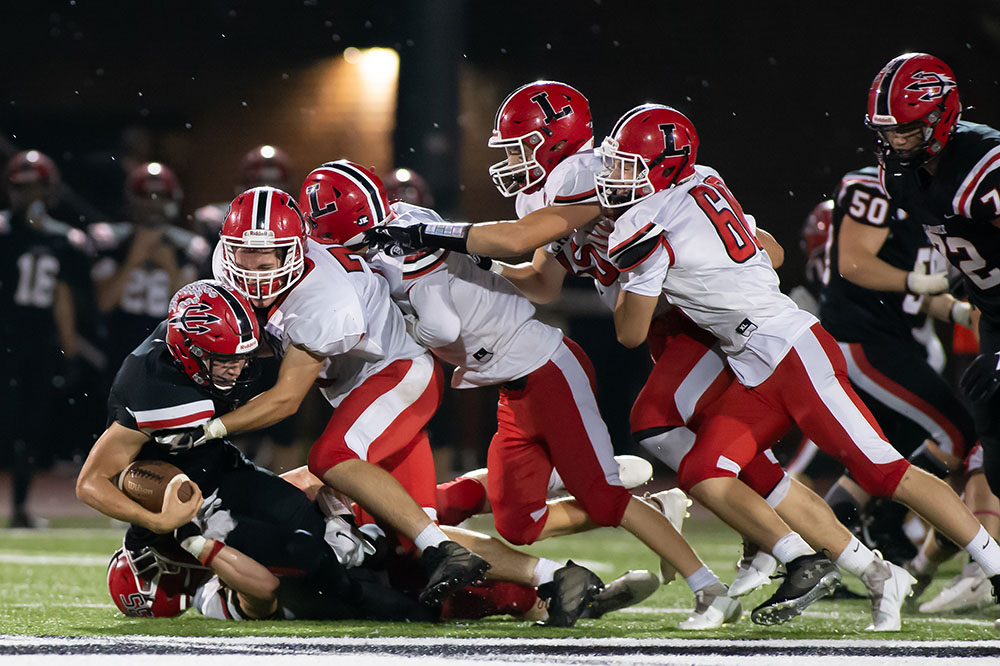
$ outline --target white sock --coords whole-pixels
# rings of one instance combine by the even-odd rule
[[[857,538],[852,536],[851,540],[840,555],[836,560],[836,564],[841,568],[856,576],[860,577],[865,570],[875,558],[874,552],[860,542]]]
[[[720,582],[717,576],[705,564],[701,568],[686,578],[687,583],[692,592],[696,592],[701,589]]]
[[[814,554],[815,552],[796,532],[790,532],[778,540],[771,550],[772,554],[780,563],[785,564],[794,559],[801,556]]]
[[[552,560],[544,558],[539,558],[533,572],[532,581],[533,586],[537,587],[545,583],[553,581],[554,573],[564,565]]]
[[[429,547],[436,546],[443,542],[448,540],[448,538],[438,525],[432,522],[426,526],[414,540],[415,546],[422,552]]]
[[[987,577],[991,577],[1000,573],[1000,546],[987,532],[982,525],[976,535],[965,547],[970,556],[985,572]]]

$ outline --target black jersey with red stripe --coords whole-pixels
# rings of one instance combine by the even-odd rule
[[[1000,229],[993,223],[1000,218],[1000,132],[989,126],[962,121],[940,155],[932,175],[925,168],[905,169],[887,161],[880,174],[884,187],[894,204],[908,213],[912,222],[921,224],[933,244],[964,276],[971,300],[994,325],[1000,326]]]
[[[842,179],[834,196],[831,235],[828,246],[830,268],[820,296],[820,318],[824,327],[840,342],[897,342],[919,345],[910,331],[925,324],[926,316],[921,310],[922,297],[902,292],[877,291],[859,286],[841,276],[839,269],[840,236],[845,215],[863,225],[886,229],[888,234],[877,255],[879,259],[896,268],[924,273],[944,271],[944,265],[932,265],[933,257],[937,256],[937,264],[943,264],[943,259],[932,252],[931,243],[919,225],[914,224],[889,201],[879,182],[877,167],[867,167],[847,173]]]
[[[201,389],[175,364],[165,342],[166,325],[163,321],[147,339],[126,358],[115,378],[108,400],[109,423],[116,422],[127,428],[140,431],[150,436],[150,440],[143,448],[137,459],[164,460],[176,465],[197,483],[206,497],[217,487],[220,475],[250,464],[234,445],[223,439],[212,440],[193,448],[182,448],[179,444],[184,435],[208,420],[234,410],[246,395],[237,388],[224,398]]]

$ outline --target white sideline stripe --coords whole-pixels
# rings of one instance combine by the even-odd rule
[[[110,554],[106,556],[86,555],[49,555],[20,552],[0,552],[0,563],[7,564],[40,565],[75,566],[96,566],[107,567],[111,558]]]
[[[0,647],[28,645],[52,647],[70,647],[90,644],[114,645],[124,641],[140,642],[149,645],[198,647],[202,645],[235,649],[255,649],[277,644],[297,644],[303,647],[313,646],[388,647],[407,646],[424,647],[441,645],[446,646],[552,647],[561,646],[573,647],[672,648],[723,648],[735,646],[750,646],[764,648],[934,648],[1000,648],[1000,640],[968,641],[949,640],[940,641],[856,639],[728,639],[668,638],[646,639],[615,637],[593,638],[463,638],[441,637],[322,637],[254,636],[227,637],[217,636],[192,637],[188,636],[163,636],[138,634],[72,637],[0,635]]]
[[[59,608],[86,608],[109,609],[116,609],[115,605],[111,603],[104,604],[84,603],[59,603]],[[50,607],[54,604],[48,603],[24,603],[4,604],[0,603],[0,606],[8,608],[25,608]]]
[[[904,614],[903,619],[904,626],[911,621],[947,624],[991,627],[995,624],[993,619],[983,619],[952,617],[946,617],[927,615],[910,615]],[[663,608],[639,606],[622,609],[615,612],[622,613],[647,614],[651,615],[660,614],[690,614],[691,608]],[[854,614],[842,611],[817,611],[807,610],[802,613],[802,617],[811,617],[829,619],[851,619]],[[870,617],[867,608],[857,615],[867,623]]]

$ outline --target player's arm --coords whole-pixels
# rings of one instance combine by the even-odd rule
[[[878,227],[861,223],[848,215],[844,215],[838,235],[839,255],[838,270],[844,278],[864,288],[881,291],[910,292],[920,294],[938,294],[948,290],[948,279],[945,273],[929,275],[897,268],[885,262],[877,256],[889,234],[889,228],[882,226]]]
[[[960,300],[949,294],[941,294],[924,300],[923,307],[930,316],[941,321],[959,324],[978,334],[978,324],[980,312],[967,301]]]
[[[494,257],[513,257],[525,254],[568,235],[574,230],[588,223],[602,213],[598,204],[580,204],[564,206],[548,206],[535,211],[516,221],[506,221],[475,224],[470,228],[467,240],[468,253]]]
[[[575,229],[591,221],[601,213],[597,204],[577,204],[566,206],[548,206],[515,221],[488,222],[476,224],[447,222],[427,224],[421,223],[408,226],[378,226],[365,231],[366,242],[379,248],[392,256],[403,256],[426,248],[445,249],[491,257],[509,257],[520,256],[550,242],[563,238]]]
[[[228,433],[241,432],[260,429],[274,424],[296,413],[304,398],[322,370],[326,359],[297,346],[290,346],[280,365],[277,380],[274,386],[260,394],[243,406],[217,419],[213,419],[206,424],[205,431],[209,438],[223,437]],[[219,433],[216,422],[221,422],[223,429]]]
[[[777,269],[783,264],[784,258],[784,249],[772,235],[758,226],[755,235],[761,244],[771,260],[773,268]]]
[[[649,296],[631,292],[622,289],[619,294],[614,313],[614,320],[618,341],[623,345],[629,348],[635,348],[642,344],[646,339],[650,324],[660,296]]]
[[[194,517],[201,505],[202,495],[196,483],[194,495],[186,502],[181,502],[177,496],[180,483],[168,486],[161,513],[151,512],[129,498],[118,488],[112,479],[133,461],[148,438],[146,434],[113,422],[95,443],[79,474],[76,485],[76,494],[80,500],[107,516],[126,522],[136,524],[158,533],[166,533],[188,522]]]
[[[523,295],[536,304],[546,304],[555,301],[560,294],[566,272],[562,265],[544,247],[540,247],[534,251],[532,262],[515,265],[503,264],[500,274],[520,290]]]

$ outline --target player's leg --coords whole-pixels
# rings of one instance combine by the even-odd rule
[[[863,488],[873,496],[888,496],[907,505],[956,543],[962,545],[990,576],[1000,574],[1000,548],[946,483],[910,464],[886,442],[873,417],[854,392],[846,378],[846,367],[842,354],[830,335],[818,324],[798,338],[775,374],[784,382],[776,386],[786,407],[806,434],[822,448],[840,459]]]
[[[309,470],[326,484],[352,498],[366,511],[414,542],[431,574],[424,600],[438,603],[446,594],[481,578],[488,567],[485,561],[448,539],[410,492],[385,469],[368,461],[369,454],[388,464],[394,461],[391,452],[397,446],[400,459],[417,444],[417,435],[425,426],[440,402],[443,386],[441,368],[428,353],[414,359],[395,362],[351,391],[336,408],[324,432],[309,452]],[[433,513],[434,490],[434,472],[428,471],[429,487],[413,489]]]

